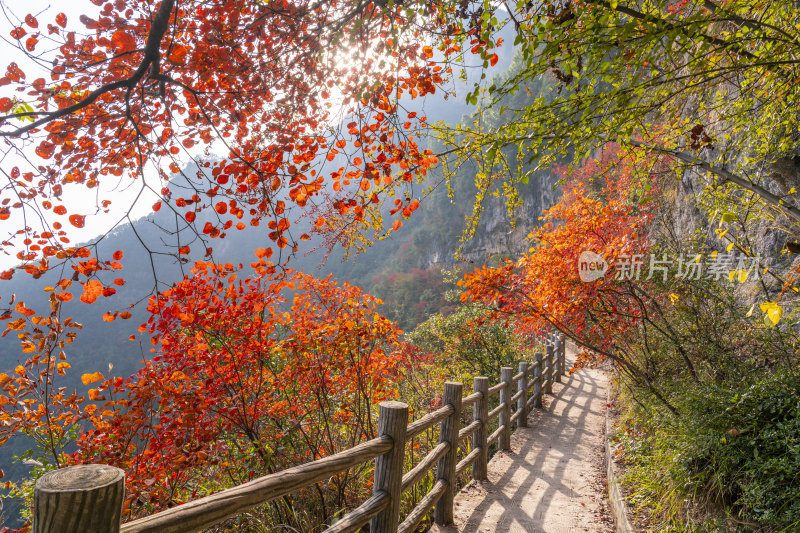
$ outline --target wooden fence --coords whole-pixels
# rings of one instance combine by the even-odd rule
[[[554,335],[547,341],[545,354],[536,353],[534,363],[522,362],[515,376],[511,367],[502,368],[500,382],[491,387],[487,377],[475,377],[471,394],[463,396],[461,383],[445,382],[441,407],[408,424],[408,405],[393,401],[381,403],[379,408],[378,437],[337,454],[260,478],[149,516],[121,524],[121,509],[124,496],[124,471],[105,465],[74,466],[51,472],[39,479],[35,487],[33,505],[33,533],[195,533],[255,507],[330,477],[367,461],[374,460],[373,496],[324,531],[328,533],[355,532],[369,523],[369,533],[411,533],[433,508],[436,524],[447,525],[453,522],[453,505],[457,478],[471,466],[473,480],[487,479],[488,448],[497,441],[499,449],[509,450],[512,426],[527,427],[527,415],[533,407],[541,407],[542,394],[552,393],[552,384],[565,374],[565,353],[563,336]],[[406,441],[439,423],[439,444],[408,472],[403,472]],[[431,489],[400,522],[401,495],[422,479],[435,466],[436,479]],[[458,462],[457,453],[459,442],[471,438],[471,452]],[[473,422],[462,428],[460,424],[462,409],[473,408]],[[489,434],[489,421],[499,419],[497,430]],[[490,398],[499,394],[498,406],[490,408]]]

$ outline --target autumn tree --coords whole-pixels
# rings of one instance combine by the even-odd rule
[[[63,13],[21,16],[11,36],[28,61],[40,66],[40,72],[25,72],[16,60],[8,64],[0,83],[7,88],[0,101],[0,135],[24,164],[5,169],[1,218],[14,226],[3,246],[23,262],[20,268],[36,276],[63,261],[86,263],[77,277],[97,279],[108,266],[101,258],[89,266],[91,252],[70,245],[70,227],[84,227],[92,214],[112,211],[123,223],[138,204],[155,198],[152,209],[174,211],[172,232],[185,235],[175,250],[158,249],[157,243],[142,243],[149,254],[170,253],[181,259],[190,252],[213,256],[213,240],[249,226],[267,225],[260,246],[269,251],[292,250],[309,235],[291,232],[292,207],[313,212],[316,228],[333,238],[357,242],[362,224],[383,228],[377,206],[388,196],[398,197],[394,229],[417,207],[414,184],[437,159],[417,141],[427,130],[426,117],[403,110],[402,101],[439,91],[451,71],[448,58],[462,53],[461,43],[470,37],[444,22],[451,17],[473,17],[472,11],[421,2],[326,2],[296,1],[254,2],[246,0],[211,2],[142,0],[134,2],[96,2],[98,12],[82,15],[78,26]],[[68,206],[64,195],[83,187],[98,195],[96,207]],[[117,184],[131,189],[129,205],[112,206],[103,194]],[[470,51],[495,61],[491,41],[482,42]],[[199,172],[176,179],[186,161],[197,161]],[[202,157],[205,149],[221,153],[219,157]]]
[[[797,10],[792,2],[709,1],[653,2],[547,0],[536,3],[521,1],[485,7],[479,34],[488,38],[502,24],[514,25],[520,66],[512,75],[497,80],[486,92],[483,106],[505,116],[504,124],[487,130],[482,113],[471,127],[441,130],[453,168],[468,158],[477,159],[485,188],[499,182],[512,191],[526,176],[524,165],[545,166],[563,155],[581,161],[610,140],[652,154],[669,154],[675,164],[692,167],[703,174],[710,173],[712,188],[734,186],[755,194],[760,202],[795,225],[800,219],[795,187],[784,178],[787,168],[793,168],[797,145],[795,133],[797,90]],[[531,91],[527,103],[509,106],[507,97],[537,84],[544,77],[555,85],[544,91]],[[477,87],[471,96],[476,103],[481,93]],[[775,178],[775,184],[765,183],[765,177]]]
[[[255,276],[239,280],[234,266],[197,262],[192,275],[150,301],[151,320],[144,326],[153,336],[155,356],[131,378],[104,378],[102,374],[86,374],[83,382],[93,384],[83,411],[89,414],[90,426],[78,441],[79,450],[69,458],[71,462],[101,462],[126,469],[126,515],[134,516],[171,506],[206,492],[245,482],[292,465],[312,461],[375,436],[376,403],[394,395],[394,388],[407,362],[394,347],[398,333],[394,325],[375,311],[379,302],[356,287],[291,271],[279,273],[263,266]],[[314,495],[305,494],[327,522],[333,510],[348,506],[352,497],[360,495],[361,474],[356,468],[317,486]],[[299,525],[292,498],[272,505],[272,518],[278,523]]]

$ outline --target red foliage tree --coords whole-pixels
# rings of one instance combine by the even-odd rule
[[[648,265],[647,260],[651,245],[649,234],[656,203],[650,200],[657,191],[658,164],[636,162],[631,154],[622,154],[613,146],[597,158],[588,161],[568,177],[562,198],[545,213],[543,226],[529,235],[534,247],[515,261],[509,261],[497,267],[482,267],[467,275],[461,283],[467,288],[462,299],[491,303],[498,314],[513,315],[527,332],[538,332],[555,327],[588,349],[578,361],[578,366],[600,359],[610,358],[636,372],[634,363],[619,353],[627,334],[650,320],[661,295],[654,298],[647,289]],[[607,263],[606,274],[594,280],[582,280],[578,269],[583,252],[592,252]],[[628,257],[632,262],[637,256],[642,262],[639,275],[632,269],[622,269],[621,259]]]
[[[127,475],[127,511],[133,515],[173,505],[193,496],[190,486],[238,483],[295,464],[310,461],[374,436],[374,406],[391,395],[406,362],[395,348],[398,330],[375,310],[378,301],[352,286],[291,271],[277,275],[273,269],[262,269],[253,277],[239,281],[232,265],[196,264],[193,275],[150,301],[151,319],[147,327],[154,340],[157,355],[130,379],[108,378],[88,394],[95,400],[108,402],[101,408],[90,408],[92,428],[79,438],[79,450],[71,459],[76,462],[100,462],[125,468]]]

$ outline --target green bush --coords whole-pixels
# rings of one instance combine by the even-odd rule
[[[683,461],[690,473],[706,474],[706,481],[714,484],[725,502],[737,510],[741,517],[756,520],[762,524],[780,526],[800,525],[800,375],[786,373],[760,381],[746,389],[734,393],[705,395],[705,409],[698,411],[700,402],[695,402],[694,416],[687,416],[685,426],[687,435],[695,434],[695,447]]]

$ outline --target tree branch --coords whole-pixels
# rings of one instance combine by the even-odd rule
[[[127,95],[141,81],[150,68],[152,76],[158,74],[160,59],[160,46],[169,24],[169,20],[176,0],[164,0],[153,19],[144,50],[144,57],[140,65],[131,77],[105,85],[91,92],[87,97],[72,105],[59,109],[36,121],[23,127],[0,133],[0,137],[18,137],[32,130],[59,118],[72,114],[90,105],[101,96],[109,92],[122,88],[128,88]],[[6,120],[11,117],[1,117],[0,124]]]

